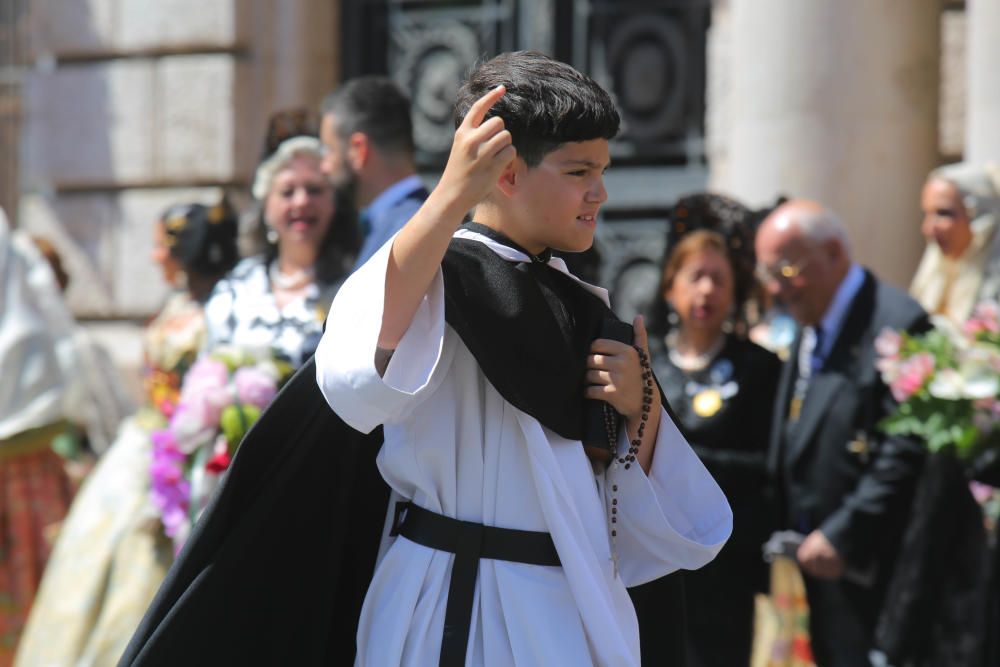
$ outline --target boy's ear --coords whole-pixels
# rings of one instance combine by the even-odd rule
[[[510,197],[514,194],[519,184],[524,172],[526,165],[521,158],[514,158],[507,166],[498,178],[497,187],[505,196]]]
[[[365,134],[361,132],[353,132],[348,139],[347,159],[354,171],[360,170],[369,160],[371,147],[369,137]]]

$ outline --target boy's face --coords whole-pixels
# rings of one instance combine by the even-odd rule
[[[522,245],[532,251],[540,251],[546,247],[569,252],[581,252],[590,248],[593,242],[599,208],[608,199],[602,177],[610,162],[608,141],[603,138],[588,141],[567,143],[546,155],[536,167],[528,168],[519,160],[518,176],[519,180],[512,203],[520,211],[524,212]]]

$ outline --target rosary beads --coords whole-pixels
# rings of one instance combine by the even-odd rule
[[[637,428],[636,438],[632,439],[627,453],[619,456],[617,445],[617,416],[613,408],[605,402],[603,409],[605,426],[611,452],[612,466],[623,465],[626,470],[634,463],[642,442],[653,400],[654,382],[648,356],[642,348],[635,346],[638,355],[641,368],[643,385],[643,401],[641,411],[641,419]],[[612,559],[615,564],[615,571],[617,576],[617,557],[615,543],[617,522],[618,500],[617,496],[618,488],[617,484],[612,484],[611,503],[611,527],[610,531]]]

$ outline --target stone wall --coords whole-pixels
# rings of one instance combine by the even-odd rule
[[[84,323],[120,342],[129,339],[160,306],[168,288],[149,258],[154,220],[167,205],[182,201],[212,202],[225,190],[247,203],[247,185],[260,154],[267,117],[275,110],[300,105],[315,106],[335,82],[337,71],[337,3],[326,0],[32,0],[32,47],[34,63],[23,84],[22,187],[19,220],[22,227],[53,239],[73,279],[67,295],[71,308]],[[125,368],[139,367],[137,345],[110,345]]]

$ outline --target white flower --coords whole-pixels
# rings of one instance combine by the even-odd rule
[[[966,399],[977,400],[995,397],[1000,389],[1000,380],[990,367],[977,364],[964,364],[961,369],[943,369],[936,373],[928,387],[928,391],[933,397],[945,400],[957,400]]]
[[[944,334],[957,351],[965,350],[969,345],[969,340],[963,333],[956,324],[946,317],[941,315],[932,315],[930,320],[934,328]]]
[[[935,375],[928,386],[928,391],[931,396],[944,400],[958,400],[963,398],[964,381],[960,373],[956,369],[947,368],[939,371]]]

